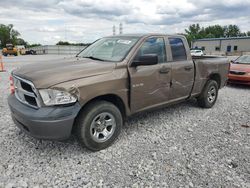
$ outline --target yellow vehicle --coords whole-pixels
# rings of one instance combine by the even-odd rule
[[[11,55],[17,56],[18,54],[17,48],[15,48],[13,44],[6,44],[6,48],[3,48],[2,53],[4,56]]]

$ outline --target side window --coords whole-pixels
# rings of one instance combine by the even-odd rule
[[[142,45],[138,51],[135,57],[135,61],[136,60],[140,57],[138,56],[149,55],[157,55],[158,57],[158,63],[162,63],[166,62],[166,56],[165,43],[163,38],[159,37],[151,37],[153,38],[146,39],[146,40]]]
[[[172,53],[173,61],[176,61],[187,60],[186,50],[184,46],[184,44],[182,40],[183,39],[177,38],[169,38],[169,40],[171,48]]]
[[[220,51],[220,47],[215,47],[215,51]]]

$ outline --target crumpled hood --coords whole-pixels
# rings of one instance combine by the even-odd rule
[[[41,88],[48,88],[54,85],[68,81],[98,75],[104,74],[112,72],[116,64],[113,62],[106,62],[93,60],[85,58],[80,58],[74,57],[72,58],[66,58],[55,60],[50,60],[49,62],[35,63],[30,64],[32,65],[27,65],[13,71],[13,74],[33,82],[36,88],[40,89]]]
[[[250,73],[250,64],[241,64],[231,63],[230,68],[231,71],[239,71],[246,72]]]

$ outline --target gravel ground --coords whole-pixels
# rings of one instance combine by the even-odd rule
[[[194,99],[187,102],[152,112],[139,115],[129,118],[118,140],[109,148],[99,152],[91,152],[81,148],[72,136],[70,140],[63,142],[43,141],[32,138],[24,134],[17,129],[11,119],[7,103],[7,96],[9,92],[9,71],[15,67],[34,61],[41,62],[45,59],[57,58],[53,56],[26,56],[24,57],[9,57],[4,59],[8,72],[0,74],[1,78],[0,89],[0,165],[0,187],[77,187],[81,186],[92,187],[212,187],[250,187],[250,127],[250,108],[250,87],[229,86],[220,90],[218,101],[212,109],[202,109],[197,106]]]

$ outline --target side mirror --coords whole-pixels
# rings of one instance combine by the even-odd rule
[[[158,64],[158,56],[154,54],[146,54],[148,55],[139,56],[138,60],[133,61],[132,65],[130,66],[137,67],[135,66],[140,66],[144,65],[145,66]]]

